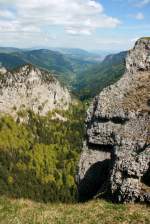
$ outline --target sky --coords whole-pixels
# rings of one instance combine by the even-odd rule
[[[80,48],[88,50],[94,50],[113,51],[126,50],[132,47],[137,39],[144,36],[150,36],[150,0],[0,0],[0,46],[4,46],[24,48],[50,48],[55,47],[76,48]]]

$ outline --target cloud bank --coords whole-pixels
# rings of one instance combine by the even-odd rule
[[[66,32],[72,35],[78,35],[80,34],[85,35],[89,35],[95,30],[99,28],[113,28],[117,27],[120,23],[118,19],[105,14],[103,6],[98,2],[94,0],[9,0],[0,0],[0,33],[10,32],[8,33],[17,32],[42,32],[47,29],[51,26],[55,26],[63,28]]]

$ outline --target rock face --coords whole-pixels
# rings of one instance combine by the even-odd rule
[[[106,88],[94,99],[87,113],[86,124],[86,138],[79,164],[79,169],[77,178],[79,195],[80,200],[85,200],[93,197],[108,196],[114,200],[119,202],[140,201],[150,202],[150,115],[150,38],[142,38],[136,42],[134,49],[129,52],[126,61],[126,71],[124,75],[117,83]]]
[[[0,72],[0,113],[8,113],[12,115],[18,111],[22,109],[30,109],[39,114],[44,115],[49,111],[56,109],[67,109],[71,100],[70,93],[65,87],[61,86],[57,79],[52,76],[49,72],[39,69],[30,65],[26,65],[15,71],[11,72]]]

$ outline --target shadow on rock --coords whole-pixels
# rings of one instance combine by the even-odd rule
[[[104,195],[108,190],[109,186],[108,188],[109,183],[108,182],[110,171],[112,161],[109,159],[105,159],[107,160],[97,162],[90,167],[87,171],[84,177],[78,186],[79,201],[82,202],[84,202],[90,199],[92,199],[93,196],[98,195]]]

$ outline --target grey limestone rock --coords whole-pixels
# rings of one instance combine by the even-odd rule
[[[150,38],[141,38],[136,43],[134,48],[129,51],[126,61],[126,70],[124,75],[117,83],[106,88],[95,98],[87,112],[86,125],[86,138],[79,164],[78,178],[77,182],[78,186],[79,196],[81,200],[85,200],[89,198],[104,195],[108,196],[115,200],[120,202],[139,201],[143,201],[150,202]]]
[[[67,88],[63,87],[56,78],[48,72],[44,70],[39,69],[31,65],[26,65],[16,70],[10,72],[6,72],[0,73],[0,113],[7,113],[13,116],[20,110],[25,109],[29,109],[41,115],[44,115],[50,111],[54,109],[67,109],[71,101],[71,97],[69,92]]]

